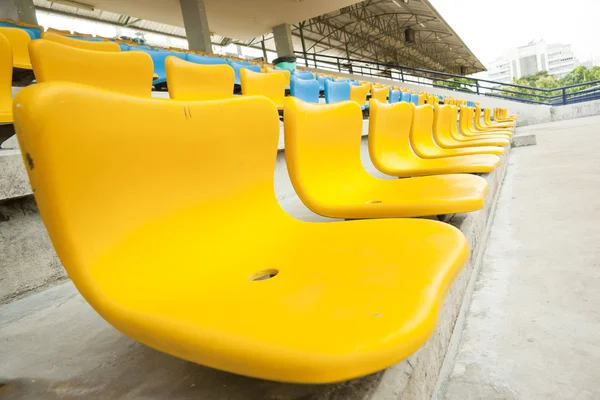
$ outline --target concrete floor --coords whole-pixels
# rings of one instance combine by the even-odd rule
[[[519,134],[533,133],[537,135],[537,146],[518,148],[512,153],[483,262],[450,377],[437,397],[444,400],[494,399],[600,399],[600,234],[600,116],[580,119],[519,128]]]

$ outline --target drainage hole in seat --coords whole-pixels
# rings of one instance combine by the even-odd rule
[[[270,279],[276,276],[279,272],[277,269],[267,269],[256,272],[249,277],[249,280],[254,281],[261,281]]]

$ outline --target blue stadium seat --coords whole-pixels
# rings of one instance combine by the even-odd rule
[[[69,36],[70,38],[84,41],[97,42],[103,42],[104,40],[100,38],[94,37],[87,37],[73,36]]]
[[[295,70],[292,72],[292,76],[298,79],[304,79],[311,80],[315,79],[314,74],[310,72],[306,71]]]
[[[408,92],[402,92],[401,101],[402,102],[410,102],[411,100],[411,94]]]
[[[354,86],[360,86],[360,82],[352,79],[351,79],[347,81],[349,82],[349,83]]]
[[[316,78],[319,84],[320,90],[323,91],[324,91],[325,85],[325,81],[331,80],[332,78],[328,76],[322,76],[316,75]]]
[[[290,95],[296,97],[306,102],[319,103],[319,99],[320,91],[319,82],[314,79],[310,80],[294,78],[294,76],[290,81]]]
[[[411,94],[410,98],[410,102],[411,102],[416,106],[420,105],[419,104],[419,95],[417,94]]]
[[[324,91],[325,99],[328,104],[337,102],[350,100],[350,84],[346,81],[326,81]]]
[[[446,96],[438,96],[440,102],[443,102],[445,97]]]
[[[191,53],[187,53],[185,59],[187,61],[192,62],[197,64],[210,65],[228,65],[229,63],[224,59],[220,57],[203,56]]]
[[[400,102],[401,94],[400,90],[397,90],[390,88],[389,99],[389,103],[393,103]]]
[[[252,71],[260,73],[262,71],[260,66],[247,63],[248,62],[239,62],[231,60],[227,60],[227,62],[231,65],[234,70],[235,77],[234,82],[235,85],[239,85],[241,84],[240,79],[240,71],[242,68],[246,68]]]
[[[129,51],[129,50],[134,47],[132,47],[126,44],[122,43],[117,43],[119,46],[122,52],[123,51]]]

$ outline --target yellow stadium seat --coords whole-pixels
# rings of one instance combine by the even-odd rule
[[[438,146],[433,139],[433,125],[426,126],[420,123],[415,125],[410,134],[411,145],[416,154],[422,158],[441,158],[465,155],[482,154],[490,154],[501,155],[505,152],[502,147],[485,146],[468,148],[444,149]],[[430,110],[432,114],[431,119],[433,121],[433,108],[426,105],[418,107],[424,107]],[[428,113],[419,113],[423,115],[428,118]]]
[[[68,30],[63,30],[57,29],[50,27],[48,27],[46,31],[49,32],[57,34],[66,35],[72,35],[72,32]]]
[[[418,101],[418,105],[420,106],[425,104],[425,102],[426,96],[423,94],[419,94]]]
[[[28,50],[28,46],[31,41],[29,34],[24,29],[16,28],[0,27],[0,34],[4,35],[7,38],[11,45],[12,49],[13,67],[31,71],[32,67]]]
[[[42,39],[48,40],[70,46],[82,49],[98,51],[121,52],[120,48],[118,44],[113,42],[101,42],[87,41],[75,39],[62,35],[50,32],[43,32],[42,35]]]
[[[0,123],[13,123],[12,110],[12,72],[13,66],[11,45],[8,39],[0,32]],[[3,142],[2,138],[0,136],[0,144]]]
[[[486,127],[483,123],[481,119],[481,110],[480,106],[476,105],[474,109],[473,118],[473,126],[476,131],[487,133],[498,134],[512,134],[514,128],[498,128]]]
[[[173,56],[167,56],[165,63],[169,94],[171,99],[190,101],[209,100],[216,100],[229,98],[233,97],[234,81],[234,72],[231,66],[223,64],[206,65],[189,62]]]
[[[452,123],[456,128],[456,114],[454,114],[452,107],[457,107],[446,105],[439,106],[435,105],[433,134],[435,142],[441,147],[446,149],[461,148],[469,148],[475,146],[498,146],[503,147],[510,144],[510,140],[507,138],[487,138],[468,141],[461,141],[457,140],[452,136],[451,129]]]
[[[371,91],[372,95],[372,97],[370,98],[383,102],[387,102],[389,91],[389,87],[387,86],[382,86],[380,87],[373,87]]]
[[[513,135],[509,133],[497,133],[483,132],[475,129],[474,124],[474,118],[473,118],[475,111],[474,109],[469,107],[463,106],[460,112],[460,126],[461,134],[467,137],[472,138],[488,138],[492,137],[497,138],[506,138],[510,139]]]
[[[76,31],[74,31],[74,35],[80,37],[91,38],[95,37],[91,34],[83,33],[80,33]],[[43,38],[43,33],[42,36]]]
[[[488,183],[483,179],[475,176],[423,177],[405,180],[384,180],[373,177],[363,168],[360,157],[360,146],[362,135],[362,116],[359,108],[354,102],[344,102],[322,105],[303,102],[296,98],[287,97],[285,102],[284,121],[286,160],[290,177],[294,188],[305,205],[314,212],[322,216],[347,219],[405,217],[425,216],[473,211],[483,208]]]
[[[484,125],[485,127],[500,128],[513,128],[514,126],[514,122],[499,123],[491,120],[491,112],[490,108],[485,108],[483,111],[483,117]]]
[[[399,362],[417,350],[432,335],[447,292],[469,256],[468,241],[458,229],[442,222],[414,219],[396,219],[322,223],[301,222],[287,215],[276,201],[273,178],[280,129],[277,111],[268,98],[243,96],[219,101],[186,102],[138,98],[69,83],[49,83],[30,86],[17,95],[15,113],[18,137],[39,210],[55,249],[75,286],[95,310],[121,332],[153,348],[190,361],[239,374],[276,381],[307,383],[336,382],[370,374]]]
[[[367,105],[367,95],[371,89],[371,84],[365,83],[367,84],[362,84],[358,86],[350,85],[350,100],[357,103],[361,108],[365,108]]]
[[[451,157],[435,159],[422,159],[415,154],[410,146],[409,137],[410,131],[416,123],[431,126],[433,117],[431,113],[424,115],[423,108],[416,109],[413,103],[405,103],[386,104],[371,101],[370,109],[368,142],[370,156],[373,163],[378,170],[386,174],[403,178],[418,176],[464,173],[490,173],[501,163],[498,156],[488,154]]]
[[[284,69],[277,69],[266,66],[265,68],[265,72],[270,73],[279,73],[283,75],[285,79],[285,86],[288,87],[290,86],[291,74],[290,70]]]
[[[106,90],[142,97],[151,97],[151,92],[154,69],[151,57],[146,53],[137,51],[125,52],[112,52],[85,50],[42,39],[31,41],[29,48],[35,75],[38,82],[48,82],[61,81],[79,83],[96,87]]]
[[[474,134],[470,136],[465,135],[458,130],[457,123],[451,123],[450,128],[450,135],[456,140],[460,142],[466,142],[479,141],[484,139],[487,140],[493,140],[496,142],[491,146],[505,146],[506,141],[510,142],[510,136],[504,135],[480,134],[482,135]],[[463,107],[464,112],[461,113],[460,118],[460,125],[467,125],[467,120],[469,117],[469,113],[470,111]],[[451,121],[457,121],[458,117],[458,106],[450,106],[452,111]]]
[[[242,90],[242,94],[248,96],[262,95],[267,97],[273,101],[279,110],[283,110],[283,103],[285,95],[285,77],[279,73],[262,73],[251,71],[245,67],[240,70],[240,79]]]
[[[495,109],[494,110],[494,120],[498,122],[512,122],[517,120],[517,116],[515,115],[507,117],[506,116],[506,109],[497,108]]]
[[[474,116],[474,125],[476,129],[483,132],[496,133],[512,133],[512,127],[490,127],[486,126],[482,120],[481,110],[480,106],[476,106]]]

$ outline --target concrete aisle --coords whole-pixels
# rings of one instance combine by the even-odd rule
[[[600,399],[600,225],[600,116],[521,128],[517,132],[537,134],[537,146],[515,149],[511,156],[508,172],[501,193],[486,252],[452,371],[438,398],[448,400],[493,399]]]

